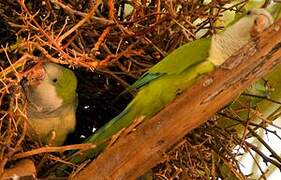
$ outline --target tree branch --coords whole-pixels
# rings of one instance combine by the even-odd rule
[[[145,173],[149,169],[161,161],[165,160],[164,152],[185,135],[193,129],[205,122],[219,110],[230,102],[252,83],[269,72],[276,66],[281,63],[281,21],[278,22],[254,39],[231,57],[221,66],[207,76],[203,78],[189,88],[173,102],[152,118],[143,122],[133,131],[128,134],[122,136],[114,143],[109,147],[96,159],[75,176],[74,179],[87,179],[90,177],[93,179],[134,179]]]

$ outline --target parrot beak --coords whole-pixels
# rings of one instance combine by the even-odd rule
[[[32,89],[33,89],[37,88],[44,79],[46,75],[45,70],[44,71],[42,63],[38,63],[29,70],[26,73],[26,77],[22,83],[22,86],[25,93],[29,101],[29,98],[31,94]],[[38,109],[39,109],[36,105],[35,107]]]
[[[40,63],[38,64],[36,64],[27,74],[27,81],[28,87],[35,88],[39,85],[41,81],[45,78],[46,74],[42,64]]]
[[[258,15],[254,22],[254,25],[251,31],[251,36],[254,37],[258,35],[266,29],[272,24],[273,24],[273,19],[265,14],[261,14],[259,15]]]

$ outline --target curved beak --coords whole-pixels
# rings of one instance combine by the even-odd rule
[[[28,72],[27,76],[28,86],[32,88],[36,88],[45,77],[45,71],[43,65],[40,63],[36,65]]]
[[[251,36],[256,36],[258,35],[266,29],[271,25],[272,25],[274,21],[273,18],[264,14],[260,14],[255,20],[254,25],[251,31]]]

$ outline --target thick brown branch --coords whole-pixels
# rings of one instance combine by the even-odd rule
[[[109,147],[94,161],[74,177],[74,179],[87,179],[90,177],[93,179],[134,179],[143,174],[150,168],[165,159],[164,152],[184,136],[188,132],[205,122],[219,110],[231,101],[252,83],[270,71],[276,66],[281,63],[281,20],[271,28],[252,41],[229,59],[219,68],[215,71],[199,81],[187,90],[172,103],[152,118],[139,125],[136,130],[126,135],[119,138],[113,145]]]

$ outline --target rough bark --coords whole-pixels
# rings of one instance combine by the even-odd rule
[[[173,102],[152,118],[145,121],[136,127],[134,131],[121,135],[118,140],[104,151],[97,159],[92,162],[75,176],[74,179],[99,179],[134,179],[145,173],[149,169],[161,161],[165,160],[164,152],[193,129],[205,122],[219,110],[230,102],[253,82],[272,70],[276,66],[281,63],[281,20],[266,31],[261,34],[227,60],[224,64],[189,88]]]

